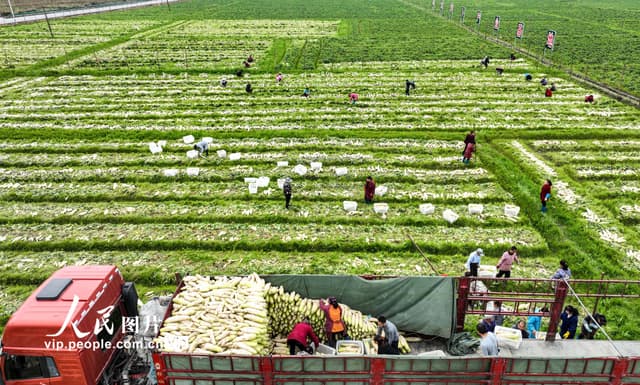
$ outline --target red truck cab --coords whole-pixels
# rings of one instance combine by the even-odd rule
[[[92,385],[101,384],[105,370],[118,350],[118,342],[123,340],[122,318],[127,314],[122,297],[124,280],[116,266],[70,266],[57,271],[38,288],[9,319],[2,337],[2,353],[0,357],[0,383],[7,385]]]

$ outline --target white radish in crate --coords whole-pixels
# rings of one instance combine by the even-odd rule
[[[293,170],[294,172],[301,176],[305,175],[307,172],[307,168],[304,166],[299,164],[295,166]]]
[[[322,168],[322,163],[320,162],[310,162],[310,166],[311,170],[318,171],[320,171]]]
[[[249,183],[248,187],[250,195],[251,194],[256,194],[258,190],[258,187],[256,183]]]
[[[149,145],[149,149],[152,154],[160,153],[162,152],[162,148],[154,142],[150,142]]]
[[[452,224],[460,217],[456,213],[449,209],[446,209],[443,213],[443,218],[448,222],[451,224]]]
[[[353,201],[343,201],[343,207],[345,211],[349,212],[353,212],[357,210],[357,202]]]
[[[348,171],[346,167],[338,167],[334,169],[337,176],[342,176],[347,175]]]
[[[506,204],[504,208],[504,214],[509,217],[516,217],[519,215],[520,207],[518,206]]]
[[[219,158],[226,158],[227,154],[226,150],[217,150],[217,154]]]
[[[164,176],[170,177],[174,177],[178,175],[179,174],[179,170],[175,169],[165,169],[163,172]]]
[[[241,154],[239,153],[232,153],[230,154],[229,155],[229,160],[234,161],[241,159]]]
[[[190,144],[194,142],[195,140],[194,136],[192,135],[188,135],[183,137],[183,142],[186,144]]]
[[[425,215],[432,214],[434,213],[435,209],[434,205],[430,203],[426,203],[424,204],[420,204],[419,207],[420,212]]]
[[[192,176],[197,176],[199,175],[200,169],[196,167],[192,167],[194,168],[188,168],[186,169],[187,175]]]
[[[189,159],[197,159],[199,156],[199,151],[197,150],[188,150],[186,154]]]
[[[468,204],[468,210],[469,214],[482,214],[483,210],[483,205],[481,204]]]

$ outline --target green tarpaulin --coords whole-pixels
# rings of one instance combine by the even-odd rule
[[[407,277],[377,280],[368,280],[355,276],[313,275],[265,275],[264,279],[273,285],[282,286],[287,291],[294,291],[303,297],[316,299],[334,296],[341,302],[354,309],[373,316],[383,315],[394,323],[401,331],[412,332],[449,338],[453,331],[455,319],[455,285],[453,279],[445,277]]]

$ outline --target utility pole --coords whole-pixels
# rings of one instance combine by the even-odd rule
[[[54,38],[54,34],[53,34],[49,19],[48,20],[48,16],[46,12],[46,8],[43,7],[43,10],[46,22],[52,39]]]

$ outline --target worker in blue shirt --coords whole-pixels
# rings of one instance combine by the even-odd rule
[[[470,276],[478,276],[478,270],[482,256],[484,256],[483,250],[479,247],[478,249],[471,253],[468,258],[467,262],[465,264],[467,271],[471,272]]]

